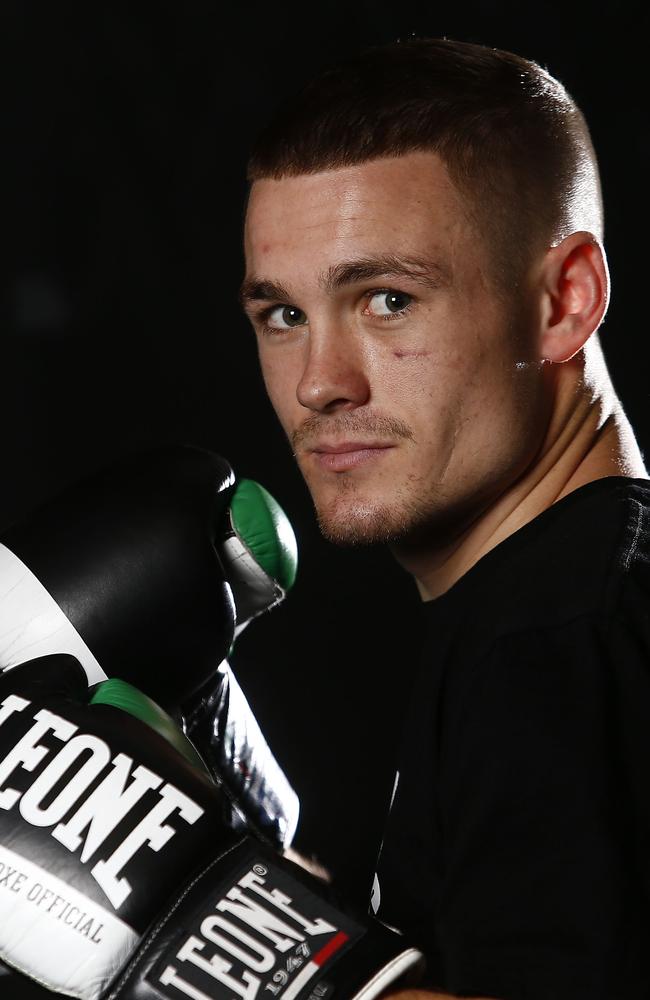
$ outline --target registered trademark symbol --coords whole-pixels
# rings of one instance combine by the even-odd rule
[[[262,877],[266,876],[268,873],[267,869],[263,865],[257,864],[253,866],[253,870],[256,875]]]

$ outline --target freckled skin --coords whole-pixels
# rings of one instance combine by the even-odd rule
[[[489,253],[473,226],[464,201],[436,154],[420,152],[316,174],[255,182],[250,196],[245,235],[247,273],[282,284],[292,293],[290,304],[306,314],[306,324],[270,337],[255,320],[261,366],[270,399],[290,440],[309,419],[308,434],[295,455],[311,492],[324,531],[337,541],[366,541],[416,537],[423,530],[460,530],[527,467],[540,447],[551,406],[536,352],[535,321],[519,302],[505,302],[491,286]],[[373,254],[421,255],[441,262],[449,279],[432,288],[408,278],[373,279],[326,291],[317,278],[340,262]],[[377,458],[336,474],[318,464],[308,446],[320,435],[341,441],[377,439],[395,445]],[[388,322],[367,313],[368,294],[377,289],[391,288],[412,297],[412,308],[402,317]],[[382,419],[392,419],[410,430],[410,438],[379,430]]]
[[[395,350],[394,355],[397,359],[408,358],[423,358],[429,356],[430,352],[426,351],[413,351]]]

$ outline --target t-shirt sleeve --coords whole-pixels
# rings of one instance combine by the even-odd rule
[[[529,630],[498,640],[468,678],[455,714],[447,718],[440,745],[440,810],[444,876],[439,904],[438,944],[444,957],[447,988],[461,995],[495,996],[507,1000],[641,1000],[650,994],[650,631],[641,593],[631,596],[605,627],[599,616],[585,616],[552,629]]]

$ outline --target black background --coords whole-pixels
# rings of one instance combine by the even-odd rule
[[[292,519],[301,551],[297,587],[282,607],[250,626],[239,642],[232,662],[268,737],[304,802],[298,847],[316,853],[354,895],[366,896],[389,790],[399,715],[418,639],[418,603],[414,585],[383,551],[339,551],[319,538],[308,497],[265,398],[251,333],[239,313],[236,294],[242,271],[240,236],[246,154],[252,137],[285,93],[327,60],[359,45],[418,35],[441,35],[508,48],[542,63],[565,83],[587,115],[602,165],[613,297],[603,340],[613,379],[644,448],[650,437],[645,342],[648,138],[646,108],[647,13],[639,7],[556,3],[368,3],[282,5],[159,0],[155,3],[36,3],[20,0],[0,5],[2,62],[9,71],[2,118],[2,228],[6,250],[2,304],[2,524],[7,524],[79,476],[125,452],[176,440],[205,446],[227,455],[238,473],[258,480],[275,495]]]

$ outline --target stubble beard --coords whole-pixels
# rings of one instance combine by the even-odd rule
[[[390,544],[402,540],[425,524],[431,515],[431,505],[415,494],[408,495],[404,490],[396,490],[389,502],[375,500],[365,495],[352,478],[341,477],[337,484],[337,496],[320,503],[315,492],[311,490],[319,529],[325,538],[336,545],[345,546]]]
[[[293,452],[312,496],[319,528],[326,539],[338,545],[368,545],[386,543],[400,537],[406,532],[413,521],[421,516],[418,506],[399,489],[390,497],[390,502],[378,500],[367,494],[353,472],[339,474],[332,488],[335,495],[320,501],[318,484],[311,484],[308,471],[303,465],[302,454],[323,432],[335,437],[348,435],[361,439],[366,435],[390,442],[399,441],[415,442],[411,428],[401,420],[379,414],[345,413],[325,418],[316,413],[307,418],[298,429],[289,435]]]

